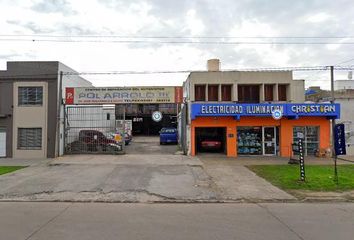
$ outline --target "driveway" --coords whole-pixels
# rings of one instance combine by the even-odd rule
[[[227,161],[202,161],[197,157],[192,157],[176,154],[150,154],[137,153],[122,155],[72,155],[58,158],[49,162],[43,162],[12,173],[0,176],[0,200],[39,201],[75,201],[120,202],[213,202],[236,201],[293,201],[294,197],[275,187],[242,166],[234,165]]]
[[[150,154],[154,155],[158,154],[159,155],[168,155],[175,154],[178,150],[177,144],[160,145],[160,140],[159,136],[142,137],[138,136],[137,137],[133,137],[132,141],[129,145],[125,146],[125,150],[127,154],[131,155],[131,154],[135,155],[136,154],[145,154],[150,155]]]

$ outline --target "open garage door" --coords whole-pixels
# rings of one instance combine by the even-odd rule
[[[226,128],[224,127],[197,127],[195,130],[195,136],[196,152],[199,153],[203,152],[220,153],[226,153]]]

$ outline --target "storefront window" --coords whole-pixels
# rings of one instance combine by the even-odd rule
[[[293,128],[293,143],[297,143],[299,139],[299,133],[301,133],[304,137],[304,139],[305,155],[315,155],[315,154],[319,147],[319,127],[315,126],[306,126],[308,127],[302,126],[298,126]]]
[[[239,155],[262,155],[262,127],[237,127],[238,152]]]

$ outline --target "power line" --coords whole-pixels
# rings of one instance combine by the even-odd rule
[[[34,37],[57,38],[115,38],[138,39],[350,39],[354,38],[354,36],[142,36],[136,35],[132,36],[124,35],[52,35],[46,34],[48,35],[38,34],[0,34],[0,37]]]
[[[181,74],[197,72],[208,72],[205,70],[172,70],[170,71],[105,71],[99,72],[101,71],[83,72],[63,72],[63,75],[68,76],[93,75],[141,75],[164,74]],[[284,71],[291,71],[295,72],[312,71],[325,71],[330,68],[327,66],[316,66],[312,67],[287,67],[265,68],[249,68],[227,69],[221,71],[224,72],[236,72],[234,71],[241,72],[243,71],[248,72],[261,72]],[[39,74],[5,75],[1,76],[1,70],[0,72],[0,79],[9,78],[17,78],[24,77],[22,78],[29,77],[27,78],[34,77],[56,77],[60,74]],[[354,66],[335,66],[334,69],[338,71],[354,70]]]
[[[209,45],[213,44],[218,45],[339,45],[354,45],[354,42],[313,42],[315,41],[309,42],[299,42],[291,41],[293,42],[267,41],[269,42],[261,41],[202,41],[159,41],[137,40],[93,40],[89,39],[85,40],[61,39],[29,39],[7,38],[0,38],[0,41],[21,42],[46,42],[69,43],[112,43],[131,44],[135,43],[136,44],[200,44]]]

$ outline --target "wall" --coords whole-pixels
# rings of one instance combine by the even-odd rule
[[[354,97],[350,98],[336,98],[335,102],[341,104],[341,115],[340,119],[335,122],[338,123],[344,123],[345,125],[345,130],[347,134],[346,142],[347,146],[347,155],[354,155]]]
[[[334,90],[352,89],[354,89],[354,80],[338,80],[334,81]]]

